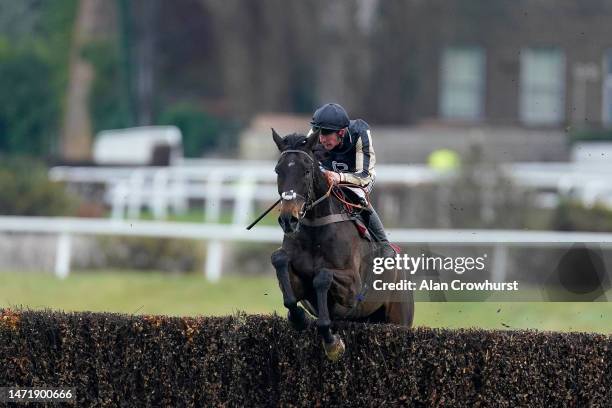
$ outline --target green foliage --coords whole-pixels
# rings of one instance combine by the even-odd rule
[[[567,199],[560,202],[554,214],[551,227],[556,230],[570,231],[612,232],[612,210],[602,205],[595,205],[591,209],[578,202]]]
[[[49,153],[58,127],[59,102],[51,84],[53,76],[50,64],[34,53],[23,51],[6,50],[0,53],[0,100],[4,101],[0,105],[0,152],[19,154],[45,155]]]
[[[35,156],[45,156],[54,152],[59,129],[62,106],[68,76],[69,46],[77,0],[59,0],[50,2],[23,1],[18,2],[6,2],[2,6],[3,18],[0,22],[0,103],[0,152],[12,154],[25,154]],[[28,17],[23,25],[19,24],[24,16]]]
[[[190,157],[200,157],[202,154],[217,150],[234,148],[236,144],[239,127],[235,122],[211,115],[192,103],[184,103],[173,104],[165,110],[160,116],[158,121],[160,125],[173,125],[178,127],[181,131],[183,135],[183,144],[185,156]]]
[[[612,129],[582,129],[578,130],[570,130],[569,134],[570,142],[572,143],[584,141],[612,141]]]
[[[14,158],[10,160],[0,160],[0,214],[5,215],[40,216],[59,216],[72,214],[77,205],[76,199],[67,193],[63,185],[49,181],[45,167],[36,161],[24,158],[18,159]]]
[[[71,42],[73,31],[73,26],[76,16],[78,0],[57,0],[50,2],[42,2],[40,6],[41,10],[40,34],[37,38],[37,42],[34,47],[39,55],[46,61],[48,61],[52,71],[52,85],[57,93],[57,96],[61,104],[68,85]]]
[[[100,41],[90,43],[81,50],[83,58],[89,61],[94,68],[95,76],[90,95],[89,102],[90,111],[93,127],[95,132],[108,129],[126,128],[132,125],[129,113],[129,102],[125,97],[125,93],[122,88],[119,50],[117,44],[111,41]]]

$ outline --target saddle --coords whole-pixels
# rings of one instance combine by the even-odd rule
[[[351,218],[361,237],[372,242],[372,238],[361,215],[362,211],[367,211],[367,207],[369,206],[369,197],[363,188],[359,186],[351,184],[342,184],[335,188],[334,194],[344,203],[345,210]]]
[[[362,214],[369,206],[369,196],[363,187],[352,184],[341,184],[335,193],[345,202],[345,209],[350,216],[361,237],[373,243],[373,239],[363,219]],[[400,254],[401,248],[397,245],[392,243],[389,244],[396,254]]]

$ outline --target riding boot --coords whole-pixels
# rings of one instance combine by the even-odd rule
[[[374,209],[370,204],[365,211],[362,212],[362,216],[365,224],[372,237],[376,242],[389,243],[387,236],[382,223],[378,215]]]

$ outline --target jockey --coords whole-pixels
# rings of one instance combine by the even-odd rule
[[[315,111],[311,122],[312,128],[309,135],[320,129],[319,143],[327,152],[326,156],[321,162],[327,177],[335,183],[349,183],[364,187],[368,193],[372,190],[375,179],[375,154],[369,125],[361,119],[351,120],[343,107],[335,103],[327,103]],[[361,213],[367,228],[376,242],[389,243],[380,218],[369,202],[367,208]],[[356,192],[363,193],[358,188]],[[366,197],[361,197],[364,203]]]

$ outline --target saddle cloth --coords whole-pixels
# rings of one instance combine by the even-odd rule
[[[354,224],[356,227],[361,237],[368,240],[368,241],[372,241],[372,237],[364,223],[359,217],[354,217],[353,220]],[[396,254],[400,254],[401,250],[401,249],[398,245],[393,243],[389,243],[389,244]]]
[[[369,205],[368,197],[363,188],[357,186],[353,187],[350,185],[343,185],[343,191],[345,194],[345,198],[352,203],[361,204],[364,202]],[[370,241],[373,241],[372,237],[365,224],[361,218],[358,211],[352,214],[353,221],[361,237]],[[391,248],[392,247],[396,254],[399,254],[401,251],[400,247],[396,244],[390,243]]]

